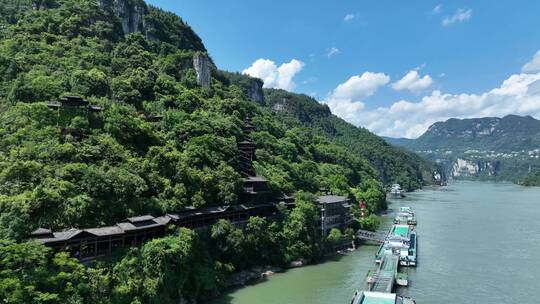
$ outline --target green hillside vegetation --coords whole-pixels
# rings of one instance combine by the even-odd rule
[[[532,173],[524,179],[523,183],[521,183],[525,186],[536,186],[540,187],[540,171],[537,172],[533,173]]]
[[[422,178],[422,170],[427,164],[410,154],[394,149],[364,129],[357,129],[329,114],[326,107],[308,102],[302,107],[311,121],[297,115],[282,117],[267,107],[250,100],[245,94],[252,78],[219,71],[212,63],[211,87],[200,87],[192,63],[194,55],[208,56],[201,39],[177,16],[137,1],[124,0],[127,9],[137,6],[145,12],[146,30],[125,34],[120,19],[108,4],[102,8],[96,0],[53,0],[31,1],[0,0],[0,299],[7,303],[178,303],[180,299],[197,300],[220,292],[229,273],[258,265],[283,265],[298,259],[312,260],[320,256],[322,241],[317,234],[318,211],[313,197],[321,188],[355,199],[366,199],[370,214],[386,208],[383,184],[398,181],[411,190],[430,180]],[[25,242],[31,230],[41,227],[57,230],[111,225],[130,216],[182,211],[187,207],[205,207],[237,204],[242,185],[237,143],[243,139],[242,128],[245,117],[251,117],[257,129],[252,136],[257,145],[256,172],[267,178],[276,194],[296,194],[296,207],[291,211],[284,209],[274,223],[255,217],[250,219],[246,229],[241,230],[222,220],[204,234],[182,229],[167,237],[150,241],[140,248],[127,250],[87,268],[64,253],[54,253],[35,242]],[[78,95],[105,109],[100,113],[77,110],[51,110],[46,103],[67,95]],[[372,229],[377,220],[371,217],[359,224]],[[163,115],[163,120],[156,123],[144,119],[151,115]],[[278,91],[266,91],[270,101]],[[289,95],[303,101],[305,96]],[[322,111],[320,117],[311,112]],[[344,238],[352,233],[343,231]]]
[[[528,116],[523,117],[514,115],[509,115],[502,118],[498,118],[450,119],[445,122],[438,122],[431,126],[428,131],[416,140],[406,143],[415,149],[449,149],[454,151],[479,150],[503,152],[508,152],[526,150],[540,146],[540,121]]]
[[[306,95],[296,94],[281,90],[270,89],[265,91],[266,104],[276,112],[276,118],[285,121],[289,121],[289,124],[300,123],[319,135],[330,139],[333,143],[347,147],[350,151],[368,161],[377,171],[380,180],[386,185],[398,183],[405,189],[409,191],[417,189],[433,181],[433,173],[440,169],[432,163],[424,160],[415,154],[392,146],[364,128],[358,128],[332,114],[327,106]]]

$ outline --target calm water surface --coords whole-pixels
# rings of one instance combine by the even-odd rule
[[[444,188],[428,189],[410,194],[406,199],[393,201],[390,207],[396,210],[399,206],[408,205],[415,209],[419,223],[417,228],[419,243],[419,266],[409,270],[410,286],[397,292],[413,297],[419,303],[472,303],[540,303],[540,188],[525,188],[509,184],[473,182],[456,182]],[[265,282],[231,292],[211,304],[330,304],[349,303],[353,292],[362,285],[367,272],[373,265],[377,246],[364,246],[359,250],[346,256],[339,257],[322,264],[292,270],[274,276]],[[383,228],[389,227],[393,215],[389,215]]]

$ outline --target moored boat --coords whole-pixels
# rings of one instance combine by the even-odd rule
[[[391,186],[390,193],[391,198],[398,199],[402,198],[406,195],[404,195],[400,185],[398,184],[394,184]]]
[[[397,273],[396,277],[396,281],[397,285],[402,286],[408,286],[408,275],[407,273],[399,272],[401,273]]]

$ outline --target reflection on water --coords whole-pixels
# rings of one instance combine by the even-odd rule
[[[419,241],[418,267],[409,270],[410,286],[398,291],[416,299],[418,303],[537,303],[540,290],[540,262],[537,258],[540,254],[540,189],[519,187],[511,184],[472,182],[458,182],[443,188],[431,188],[409,194],[406,199],[393,201],[390,207],[395,210],[400,206],[409,205],[415,209],[419,223],[417,228]],[[256,303],[269,304],[308,304],[349,303],[353,293],[361,285],[369,268],[373,266],[377,246],[363,246],[362,249],[348,255],[332,259],[325,263],[292,270],[274,276],[265,282],[231,292],[211,303],[250,304]],[[388,215],[383,229],[389,227],[392,216]]]

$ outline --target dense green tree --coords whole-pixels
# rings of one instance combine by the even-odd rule
[[[386,201],[386,194],[384,189],[381,184],[377,181],[373,179],[365,179],[359,186],[358,188],[353,191],[357,202],[364,200],[366,202],[366,206],[368,213],[374,213],[381,210],[385,210],[387,208]]]
[[[204,253],[201,249],[201,244],[195,232],[185,229],[180,229],[175,235],[153,240],[147,243],[142,248],[131,250],[113,269],[114,295],[119,303],[133,303],[133,301],[139,301],[143,303],[178,303],[179,299],[186,299],[190,300],[204,292],[209,292],[215,282],[214,271],[209,259],[205,258]]]
[[[533,173],[532,173],[527,177],[525,179],[522,184],[526,186],[540,186],[540,170],[539,172]]]
[[[306,193],[298,193],[295,199],[296,205],[285,221],[283,231],[286,244],[285,253],[285,260],[289,262],[300,259],[308,259],[314,257],[318,254],[319,229],[318,224],[319,218],[319,211],[315,204],[313,196]]]
[[[88,71],[80,70],[73,72],[70,80],[71,92],[84,96],[100,96],[98,97],[108,96],[109,86],[107,77],[105,73],[97,68],[94,68]]]
[[[245,241],[243,231],[233,226],[230,221],[224,220],[219,220],[216,224],[212,226],[211,233],[211,238],[214,245],[213,247],[216,248],[215,258],[223,263],[229,263],[236,269],[240,269],[245,265],[245,261],[243,257],[245,248]]]
[[[338,229],[335,228],[331,229],[327,237],[326,238],[326,242],[330,244],[331,245],[338,245],[343,241],[344,237],[342,233],[339,229]]]
[[[0,298],[7,303],[68,303],[72,304],[83,303],[83,297],[87,290],[84,268],[77,260],[70,258],[65,252],[54,255],[50,249],[36,243],[22,243],[18,244],[4,241],[0,241],[0,287]]]
[[[247,260],[253,266],[264,264],[276,264],[280,262],[275,259],[280,256],[279,243],[275,243],[269,231],[269,225],[265,219],[258,217],[250,217],[246,226],[244,234],[245,236],[245,249]]]

